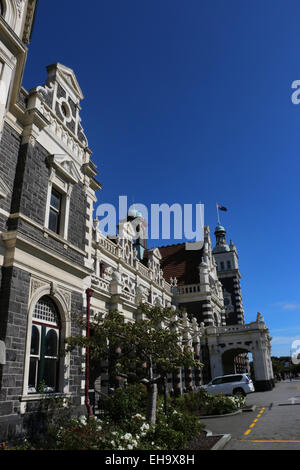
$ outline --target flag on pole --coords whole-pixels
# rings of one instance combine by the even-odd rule
[[[227,211],[227,208],[218,204],[217,203],[217,208],[222,211]]]

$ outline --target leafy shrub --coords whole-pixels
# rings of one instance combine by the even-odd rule
[[[210,415],[227,414],[236,411],[241,408],[245,401],[245,397],[235,396],[226,396],[221,394],[217,395],[212,395],[201,389],[199,392],[195,393],[192,392],[171,400],[172,406],[175,408],[187,413],[201,415]]]
[[[146,410],[147,398],[147,391],[145,386],[141,384],[137,385],[131,385],[126,388],[120,388],[118,389],[104,401],[104,406],[106,417],[114,422],[119,423],[123,421],[129,421],[134,414],[139,413],[144,414]]]
[[[184,449],[188,441],[202,432],[205,426],[199,422],[198,417],[192,415],[182,411],[178,411],[169,403],[167,407],[167,413],[164,415],[163,405],[159,405],[157,412],[157,424],[149,430],[146,441],[154,443],[161,449],[166,450]]]

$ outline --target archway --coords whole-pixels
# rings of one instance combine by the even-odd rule
[[[223,371],[224,375],[242,373],[250,373],[250,363],[247,350],[242,348],[237,348],[233,349],[226,350],[222,355],[222,363]]]

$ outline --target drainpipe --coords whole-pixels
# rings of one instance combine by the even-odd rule
[[[90,348],[91,347],[87,346],[86,351],[86,360],[85,393],[85,402],[87,409],[88,414],[88,418],[90,418],[91,414],[91,407],[89,397],[89,389],[90,367]],[[86,291],[87,304],[86,325],[86,336],[89,340],[90,336],[90,300],[93,295],[93,290],[89,288]]]

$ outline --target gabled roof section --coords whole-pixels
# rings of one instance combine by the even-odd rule
[[[203,248],[198,250],[187,250],[185,242],[181,244],[158,247],[162,257],[161,263],[161,268],[164,274],[164,278],[169,282],[171,277],[172,278],[176,277],[179,285],[199,284],[200,280],[199,275],[199,266],[202,262]]]
[[[67,88],[74,94],[79,102],[84,99],[83,94],[78,82],[75,74],[73,70],[64,65],[59,63],[55,63],[47,67],[48,77],[48,81],[52,82],[53,80],[57,80],[57,82],[61,84],[64,89]]]
[[[49,165],[54,167],[57,171],[63,175],[66,180],[71,182],[74,184],[78,183],[81,179],[81,175],[79,171],[73,161],[68,156],[64,155],[53,155],[49,156],[47,160]]]

